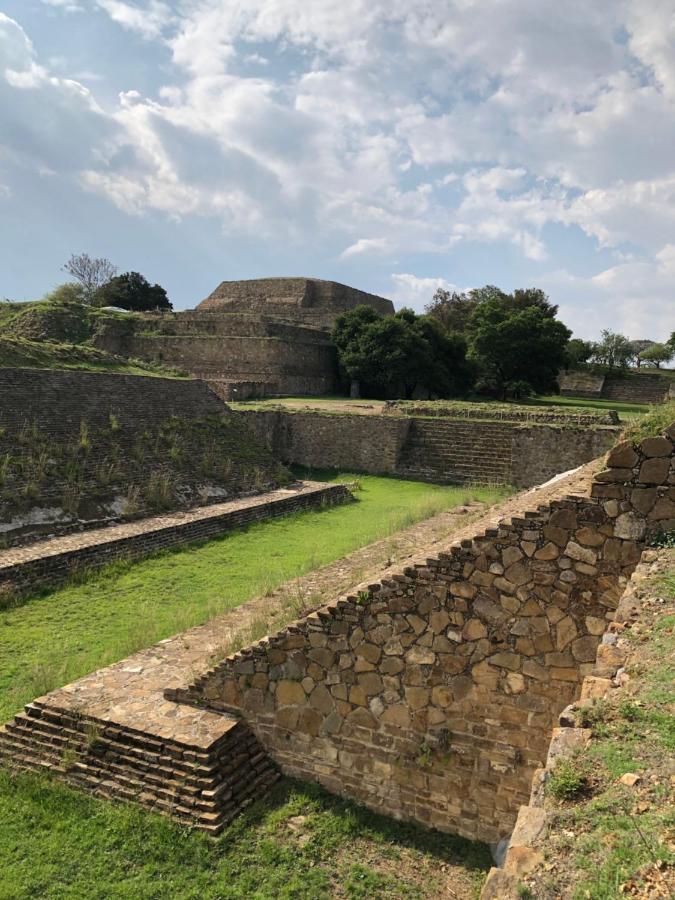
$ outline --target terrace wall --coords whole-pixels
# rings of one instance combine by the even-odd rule
[[[485,482],[510,483],[523,488],[539,484],[558,473],[578,466],[604,453],[618,437],[618,428],[613,426],[583,427],[500,421],[489,422],[460,419],[362,415],[332,415],[320,412],[292,412],[281,410],[254,410],[241,413],[245,421],[276,457],[285,462],[316,468],[333,468],[378,474],[390,474],[442,483]]]
[[[578,694],[580,682],[593,668],[598,644],[650,531],[675,527],[674,427],[663,437],[619,445],[608,455],[608,467],[590,480],[590,469],[562,480],[544,504],[530,510],[528,494],[523,494],[522,513],[416,564],[393,572],[226,660],[187,689],[167,694],[173,699],[243,715],[266,750],[287,774],[319,782],[332,791],[353,797],[376,810],[474,838],[496,841],[510,832],[519,806],[527,802],[533,771],[544,763],[555,718]]]

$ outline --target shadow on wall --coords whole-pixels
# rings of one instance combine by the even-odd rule
[[[241,712],[264,747],[287,774],[314,781],[386,814],[494,843],[511,830],[519,806],[527,801],[533,770],[543,764],[556,716],[577,696],[580,682],[592,669],[597,646],[650,533],[675,527],[675,425],[662,436],[616,446],[590,487],[583,473],[560,482],[556,499],[529,511],[530,496],[524,494],[522,514],[407,569],[392,573],[228,659],[185,691],[169,692],[167,696],[213,709]]]

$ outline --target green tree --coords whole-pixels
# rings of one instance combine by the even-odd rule
[[[425,308],[426,314],[439,323],[447,332],[464,333],[472,313],[479,301],[464,293],[451,292],[439,287],[434,294],[432,300]]]
[[[632,354],[631,361],[635,364],[637,368],[640,368],[642,360],[641,354],[655,344],[654,341],[646,339],[631,340],[630,343]]]
[[[84,288],[81,284],[74,282],[66,282],[58,286],[44,296],[43,300],[53,303],[61,304],[66,303],[78,303],[83,304],[87,302],[86,292]]]
[[[469,353],[478,365],[484,385],[493,387],[505,400],[511,387],[520,394],[525,393],[528,385],[535,391],[541,393],[555,390],[557,373],[566,363],[566,348],[572,332],[537,302],[514,309],[500,297],[495,296],[477,305],[469,324]]]
[[[450,335],[434,320],[426,316],[420,316],[406,308],[392,316],[382,317],[369,306],[360,306],[337,318],[333,334],[341,370],[352,382],[352,395],[356,396],[362,382],[370,390],[391,395],[397,392],[409,398],[417,388],[424,387],[427,391],[440,396],[447,396],[468,391],[472,381],[472,370],[466,359],[466,345],[462,337]]]
[[[164,289],[158,284],[151,284],[138,272],[128,272],[111,279],[96,292],[95,301],[98,306],[114,306],[133,311],[171,310],[172,306]]]
[[[665,363],[672,359],[675,352],[672,346],[668,343],[654,343],[639,354],[641,361],[653,364],[656,368],[660,368],[662,363]]]
[[[633,355],[633,350],[630,340],[620,333],[615,333],[608,329],[601,331],[601,340],[596,346],[593,358],[595,361],[606,366],[611,369],[622,368],[626,369]]]
[[[593,342],[586,341],[576,338],[569,341],[566,350],[566,368],[576,368],[589,360],[593,355],[595,351],[595,346]]]

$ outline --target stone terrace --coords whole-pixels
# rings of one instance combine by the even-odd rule
[[[188,686],[208,674],[215,659],[222,656],[230,642],[250,626],[252,610],[268,612],[280,595],[247,604],[210,622],[164,641],[36,700],[0,731],[0,759],[19,769],[48,771],[72,784],[110,798],[133,800],[211,833],[216,833],[267,784],[276,779],[278,771],[243,719],[170,700],[167,695],[183,695]],[[394,559],[409,559],[413,546],[418,554],[435,551],[438,546],[473,535],[479,527],[493,527],[519,510],[523,496],[504,502],[457,530],[466,514],[446,513],[394,537]],[[364,572],[368,547],[347,558],[289,584],[285,596],[310,597],[333,586],[335,592],[348,589],[350,572],[355,582],[373,573]],[[527,493],[528,502],[540,503],[573,485],[584,487],[590,479],[590,470]],[[372,557],[380,563],[385,552],[390,552],[390,540],[374,544]]]

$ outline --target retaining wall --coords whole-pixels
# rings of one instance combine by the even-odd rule
[[[592,428],[513,422],[395,416],[333,415],[317,412],[293,412],[281,410],[253,410],[241,413],[245,421],[272,453],[285,462],[316,468],[330,467],[376,474],[389,474],[441,483],[496,482],[526,487],[541,483],[557,473],[579,466],[605,452],[618,437],[618,428],[610,426]]]
[[[238,418],[202,381],[68,371],[0,369],[0,532],[11,542],[171,509],[186,508],[272,488],[290,479],[288,474]]]
[[[495,842],[511,831],[519,805],[526,803],[533,771],[544,763],[555,718],[578,694],[580,682],[593,668],[598,644],[650,531],[675,527],[675,426],[666,437],[619,445],[608,456],[608,468],[596,474],[591,485],[589,468],[553,486],[554,498],[532,510],[524,493],[522,514],[414,565],[392,572],[228,659],[187,689],[169,692],[170,698],[243,715],[267,751],[287,774],[319,782],[331,790],[357,799],[373,809],[473,838]]]

